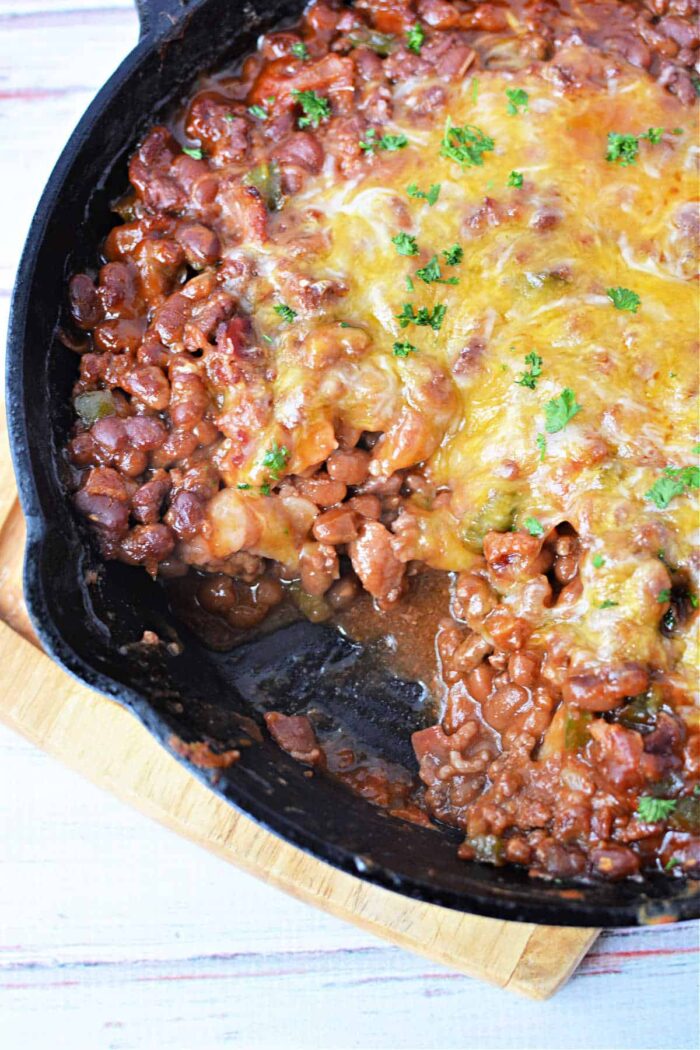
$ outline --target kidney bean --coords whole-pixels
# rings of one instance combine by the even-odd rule
[[[113,540],[120,540],[128,532],[129,508],[125,501],[105,495],[96,495],[83,488],[78,491],[75,496],[75,504],[79,511],[102,533],[106,534],[107,538]]]
[[[136,525],[122,540],[120,546],[120,558],[131,564],[143,564],[149,572],[155,572],[157,564],[171,554],[176,544],[171,530],[165,524],[153,524],[151,525]]]
[[[93,280],[86,274],[77,274],[70,279],[68,291],[72,319],[78,327],[84,330],[91,330],[104,318],[104,311]]]
[[[163,410],[168,406],[170,398],[170,385],[167,378],[160,369],[153,366],[138,366],[126,374],[122,379],[121,384],[122,388],[150,408],[157,411]]]
[[[138,450],[149,451],[159,448],[167,437],[167,431],[164,424],[157,418],[150,416],[132,416],[123,421],[123,425],[126,436],[129,442]]]
[[[615,880],[634,875],[640,870],[640,858],[631,848],[609,844],[591,850],[590,857],[591,866],[594,872],[606,879]]]
[[[370,494],[360,494],[352,497],[345,502],[344,506],[365,518],[373,520],[379,520],[382,510],[382,504],[378,497]]]
[[[329,475],[333,480],[342,482],[347,485],[362,485],[368,477],[368,470],[371,457],[367,451],[355,448],[349,451],[338,449],[329,456],[326,462],[326,468]]]
[[[141,524],[154,524],[158,522],[163,502],[170,489],[170,479],[165,471],[159,470],[154,476],[139,487],[132,497],[132,516]]]
[[[172,529],[179,539],[193,539],[201,530],[205,519],[203,507],[199,499],[189,491],[181,490],[174,495],[169,508],[163,519]]]
[[[322,543],[333,546],[348,543],[357,537],[357,519],[355,513],[343,504],[326,511],[318,516],[315,520],[312,530],[315,539]]]
[[[178,227],[176,234],[176,239],[183,249],[187,262],[192,266],[198,268],[214,265],[220,256],[221,250],[220,242],[216,233],[201,223],[185,223]]]
[[[337,612],[342,611],[350,607],[360,592],[361,588],[357,579],[354,575],[349,576],[344,576],[333,582],[331,586],[325,594],[325,600],[332,609]]]
[[[134,478],[139,476],[145,472],[148,466],[148,457],[146,453],[138,449],[131,448],[115,454],[114,459],[114,463],[124,475],[130,478]]]
[[[345,498],[347,491],[346,485],[340,481],[331,478],[323,472],[319,472],[311,478],[295,477],[295,486],[298,492],[305,498],[310,500],[318,506],[323,507],[329,507],[340,502]]]
[[[497,598],[486,579],[473,573],[460,573],[457,579],[452,605],[454,613],[458,619],[462,620],[475,630],[482,623],[485,618],[497,605]]]
[[[338,558],[334,548],[323,543],[306,543],[302,549],[300,557],[300,568],[302,588],[310,595],[321,596],[327,591],[333,582],[339,578]]]
[[[391,535],[385,527],[378,522],[365,520],[359,527],[358,538],[349,545],[349,552],[353,567],[366,590],[375,597],[390,603],[396,601],[400,596],[406,566],[395,557],[391,542]]]

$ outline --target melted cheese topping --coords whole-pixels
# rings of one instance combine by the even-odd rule
[[[697,493],[684,493],[660,511],[644,495],[667,466],[690,466],[697,437],[698,309],[689,203],[697,200],[697,147],[688,111],[648,77],[630,77],[561,92],[545,73],[517,74],[485,73],[449,88],[447,104],[428,119],[412,115],[412,82],[400,85],[394,132],[407,135],[408,148],[367,158],[360,174],[341,177],[331,164],[275,217],[270,242],[258,251],[257,325],[276,340],[275,423],[261,434],[257,452],[228,479],[260,482],[260,452],[279,439],[292,450],[288,469],[299,471],[322,461],[335,444],[328,420],[386,433],[373,468],[378,475],[422,462],[425,477],[452,495],[431,508],[415,497],[407,502],[412,521],[407,554],[442,570],[461,570],[474,563],[485,530],[519,528],[532,516],[547,530],[565,520],[576,528],[588,553],[581,565],[582,595],[567,605],[544,610],[538,637],[546,642],[553,634],[600,657],[648,660],[668,669],[685,662],[690,682],[697,657],[686,631],[671,642],[660,635],[654,583],[659,564],[655,537],[669,565],[692,567],[691,549],[698,537]],[[482,166],[465,168],[439,155],[447,113],[455,125],[475,124],[495,141]],[[640,134],[649,127],[683,130],[654,144],[641,140],[637,163],[626,167],[605,160],[608,131]],[[290,271],[312,282],[342,282],[348,290],[316,311],[303,309],[290,293]],[[545,431],[545,404],[569,387],[582,409],[558,433]],[[328,341],[313,334],[330,321],[341,321],[369,335],[359,344],[347,333],[343,349],[323,360]],[[417,309],[447,307],[442,327],[400,326],[397,316],[407,302]],[[642,301],[636,314],[615,309],[605,290],[618,286],[634,290]],[[443,278],[457,277],[459,284],[423,283],[415,272],[437,253]],[[516,383],[532,350],[543,358],[535,389]],[[311,242],[320,234],[326,239],[313,255],[290,259],[284,239]],[[525,88],[530,108],[517,116],[508,114],[506,88]],[[391,239],[402,231],[416,237],[419,256],[401,257]],[[439,183],[439,200],[432,206],[405,193],[412,182],[424,190]],[[288,327],[272,312],[274,303],[289,302],[300,314]],[[458,242],[464,250],[463,262],[449,267],[439,253]],[[392,344],[407,339],[418,349],[405,358],[394,356]],[[523,174],[522,189],[506,185],[513,169]],[[336,324],[334,346],[344,334]]]

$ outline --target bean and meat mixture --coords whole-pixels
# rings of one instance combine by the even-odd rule
[[[79,355],[74,429],[67,451],[75,504],[94,529],[104,556],[195,587],[197,608],[244,635],[285,599],[313,620],[345,618],[365,630],[401,615],[433,659],[437,723],[412,735],[420,780],[380,790],[356,769],[355,786],[374,801],[460,830],[462,858],[521,865],[540,877],[628,877],[649,869],[700,877],[700,716],[697,697],[698,536],[697,106],[698,0],[356,0],[354,5],[314,0],[296,27],[266,34],[237,70],[204,78],[183,112],[149,132],[130,159],[129,184],[95,270],[70,280],[71,329],[65,339]],[[266,717],[272,737],[301,762],[337,771],[352,764],[352,753],[326,755],[306,715]]]

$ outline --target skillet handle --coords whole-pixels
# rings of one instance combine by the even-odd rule
[[[195,5],[190,0],[135,0],[140,26],[140,38],[157,37],[167,33],[184,18],[188,9]]]

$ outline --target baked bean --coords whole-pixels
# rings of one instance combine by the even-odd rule
[[[351,497],[344,505],[362,517],[373,520],[379,520],[382,512],[382,505],[380,499],[376,496],[369,494],[364,494]]]
[[[341,502],[345,497],[347,490],[346,485],[342,482],[331,478],[322,471],[310,478],[297,477],[294,482],[299,493],[304,497],[320,507],[329,507]]]
[[[300,557],[301,586],[309,595],[322,596],[339,576],[339,572],[337,555],[333,547],[325,544],[308,542],[303,546]]]
[[[360,586],[355,576],[344,576],[333,583],[325,595],[325,600],[334,611],[342,611],[350,607],[360,592]]]
[[[326,468],[329,475],[333,480],[341,482],[347,485],[360,485],[367,479],[370,460],[370,454],[364,450],[356,448],[348,451],[338,449],[329,456],[326,462]]]
[[[333,508],[321,514],[315,519],[312,531],[314,538],[320,542],[334,546],[340,544],[348,543],[357,537],[357,521],[356,514],[351,510],[347,510],[345,504]]]

